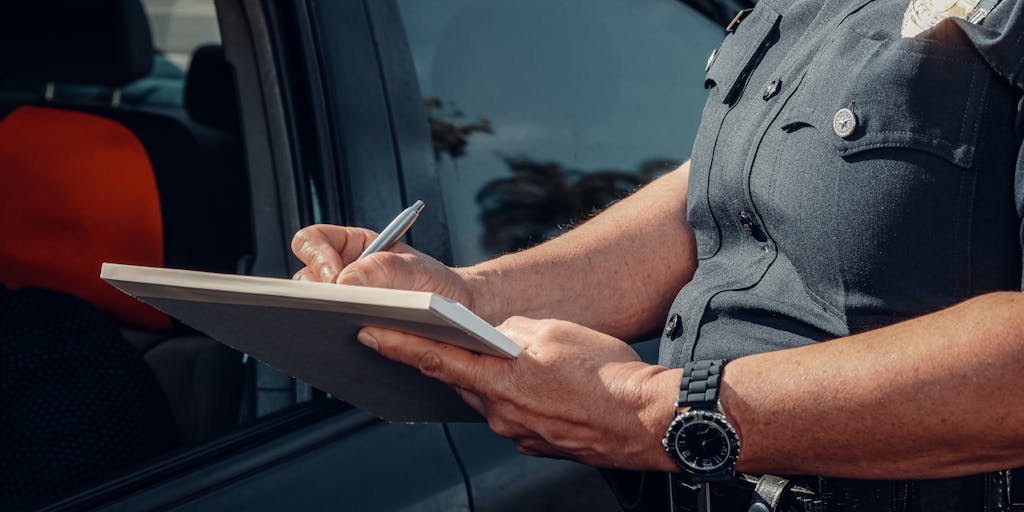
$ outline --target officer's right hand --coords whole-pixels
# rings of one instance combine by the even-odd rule
[[[359,256],[378,234],[368,229],[321,224],[309,226],[298,231],[293,238],[291,246],[293,252],[306,266],[294,275],[294,279],[362,286],[403,289],[432,292],[459,302],[472,309],[474,300],[469,272],[464,269],[453,269],[401,242],[397,243],[387,251],[378,252],[358,261]]]

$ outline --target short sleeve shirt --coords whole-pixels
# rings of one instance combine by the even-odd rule
[[[950,18],[911,39],[901,36],[901,24],[910,0],[761,0],[730,34],[709,61],[706,82],[708,97],[692,156],[686,215],[696,234],[698,268],[691,282],[682,288],[670,309],[662,341],[661,362],[676,367],[689,360],[727,358],[798,346],[864,331],[934,311],[988,291],[1021,289],[1021,214],[1024,209],[1024,166],[1021,155],[1021,92],[1024,87],[1024,1],[1003,0],[980,25]]]

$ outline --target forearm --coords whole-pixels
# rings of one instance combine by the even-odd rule
[[[679,287],[690,279],[696,267],[693,233],[686,221],[686,198],[689,164],[657,180],[578,227],[554,239],[528,250],[503,256],[463,270],[473,284],[474,309],[495,325],[509,316],[518,315],[569,320],[628,340],[644,334],[660,323]]]
[[[976,473],[1024,464],[1024,387],[1021,381],[1024,369],[1024,294],[1011,292],[986,295],[940,312],[889,327],[817,345],[736,359],[726,367],[721,399],[728,416],[739,427],[743,446],[738,470],[782,474],[816,474],[862,478],[931,478]]]
[[[934,314],[871,332],[804,347],[738,358],[726,365],[719,396],[723,409],[738,432],[742,444],[737,470],[752,473],[797,474],[873,479],[924,479],[964,475],[1024,465],[1024,388],[1021,384],[1024,356],[1024,293],[1005,292],[986,295]],[[388,358],[417,366],[423,373],[454,386],[498,434],[512,438],[523,453],[569,458],[601,467],[667,471],[678,470],[660,443],[673,417],[682,370],[644,364],[621,340],[569,322],[512,318],[498,329],[525,348],[517,359],[483,357],[453,346],[386,329],[366,328],[358,339]]]

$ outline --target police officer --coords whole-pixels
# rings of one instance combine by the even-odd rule
[[[972,511],[1008,509],[1009,475],[998,470],[1024,464],[1024,390],[1018,385],[1024,362],[1021,283],[1024,158],[1021,154],[1021,92],[1024,88],[1024,4],[1015,0],[971,2],[948,0],[763,0],[734,20],[722,45],[707,62],[708,97],[691,162],[567,234],[533,249],[466,268],[450,269],[404,245],[349,265],[375,234],[355,228],[316,226],[298,232],[292,248],[307,265],[296,278],[431,290],[465,303],[526,348],[516,361],[499,360],[392,331],[365,328],[359,341],[453,385],[499,434],[513,438],[523,453],[570,458],[600,467],[671,471],[670,504],[678,510]],[[662,324],[661,366],[645,366],[621,339],[635,339]],[[662,491],[641,489],[640,502],[659,501]]]

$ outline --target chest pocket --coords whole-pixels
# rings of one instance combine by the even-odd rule
[[[846,311],[850,323],[877,303],[908,314],[935,309],[965,296],[970,288],[969,268],[973,217],[978,204],[974,196],[983,158],[976,153],[993,75],[952,24],[946,23],[929,33],[927,40],[885,36],[871,37],[842,26],[814,58],[779,117],[782,141],[773,162],[771,191],[765,194],[779,243],[805,278],[805,287],[834,311]],[[809,224],[819,229],[801,229]]]
[[[725,116],[740,97],[750,76],[760,63],[766,53],[778,39],[781,16],[767,1],[761,1],[733,32],[728,34],[720,47],[710,58],[704,85],[709,92],[691,156],[691,173],[689,185],[687,212],[688,221],[695,231],[698,259],[705,259],[715,255],[720,245],[720,231],[711,211],[708,193],[709,175],[715,148]]]
[[[898,39],[876,40],[846,30],[819,54],[782,117],[782,129],[793,130],[805,126],[815,127],[841,157],[851,157],[868,150],[880,148],[902,148],[924,151],[965,169],[972,167],[985,96],[991,76],[984,64],[967,46],[956,41],[961,36],[953,26],[937,33],[941,40]]]

